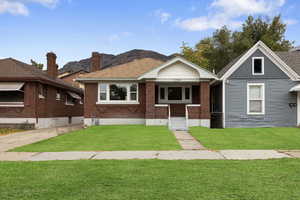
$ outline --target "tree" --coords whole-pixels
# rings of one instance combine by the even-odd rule
[[[42,70],[44,66],[42,63],[38,63],[35,61],[31,59],[30,61],[33,66],[37,67],[37,68]]]
[[[270,48],[274,51],[287,51],[293,47],[293,42],[285,39],[286,24],[282,23],[280,14],[271,20],[268,18],[264,18],[259,17],[255,19],[250,15],[242,25],[242,29],[239,31],[231,31],[225,26],[215,31],[211,37],[205,38],[200,41],[193,47],[188,47],[185,42],[181,48],[181,54],[187,59],[195,63],[212,71],[214,70],[217,72],[227,65],[229,62],[249,49],[260,40],[262,41]]]

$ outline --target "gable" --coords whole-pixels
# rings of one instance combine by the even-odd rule
[[[176,57],[158,67],[155,68],[149,71],[138,78],[139,80],[144,79],[149,79],[166,80],[170,80],[174,79],[184,81],[197,81],[200,79],[218,79],[216,75],[207,70],[196,65],[180,57]]]
[[[258,50],[259,50],[264,54],[263,56],[268,58],[269,59],[283,72],[288,76],[291,80],[296,81],[300,80],[300,76],[277,55],[261,41],[259,41],[249,50],[240,57],[241,58],[236,59],[236,61],[229,64],[222,70],[219,72],[218,77],[219,75],[221,80],[225,80],[229,78],[235,71],[239,69],[242,64],[254,53]]]
[[[200,78],[198,71],[190,67],[183,63],[177,62],[160,70],[157,75],[157,79],[171,79],[175,78],[176,79],[180,78],[195,79]]]
[[[233,74],[227,79],[289,79],[289,77],[272,61],[260,50],[258,49],[244,61],[237,70],[233,72]],[[252,72],[252,58],[254,57],[263,57],[264,59],[264,74],[262,75],[253,75]]]

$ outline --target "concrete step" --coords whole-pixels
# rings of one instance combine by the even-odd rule
[[[186,125],[186,118],[184,117],[171,117],[171,130],[181,130],[183,131],[188,130],[188,129]]]

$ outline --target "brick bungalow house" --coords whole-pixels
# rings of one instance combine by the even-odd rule
[[[167,125],[172,129],[186,129],[191,126],[201,126],[210,127],[210,81],[218,79],[216,75],[180,57],[176,57],[166,62],[150,58],[138,59],[128,63],[108,68],[101,69],[101,54],[94,52],[92,56],[91,66],[92,72],[87,74],[82,75],[76,80],[85,84],[84,124],[88,126],[94,125],[117,124],[135,124],[158,125]]]
[[[47,53],[47,72],[44,72],[31,65],[29,65],[11,58],[3,59],[0,60],[0,127],[10,126],[25,128],[45,128],[64,125],[68,124],[79,123],[83,120],[83,91],[57,78],[58,67],[56,63],[56,55],[53,53]]]

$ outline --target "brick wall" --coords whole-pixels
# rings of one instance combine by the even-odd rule
[[[35,108],[36,90],[36,83],[31,82],[24,84],[24,107],[0,107],[0,118],[35,118]]]
[[[211,118],[210,109],[210,87],[209,82],[201,82],[200,85],[200,105],[201,103],[200,110],[200,118],[203,119],[209,119]]]
[[[140,82],[139,87],[139,104],[96,104],[97,100],[98,88],[98,84],[96,83],[86,83],[85,86],[85,96],[84,117],[87,118],[145,118],[145,84]]]
[[[46,99],[40,99],[38,96],[38,83],[32,82],[26,82],[24,86],[24,107],[0,107],[0,117],[11,118],[37,118],[35,117],[44,118],[60,117],[77,116],[83,116],[83,104],[76,104],[73,106],[69,106],[65,105],[66,95],[65,91],[62,90],[61,100],[59,101],[56,100],[56,93],[57,89],[51,86],[47,86],[47,95]]]

